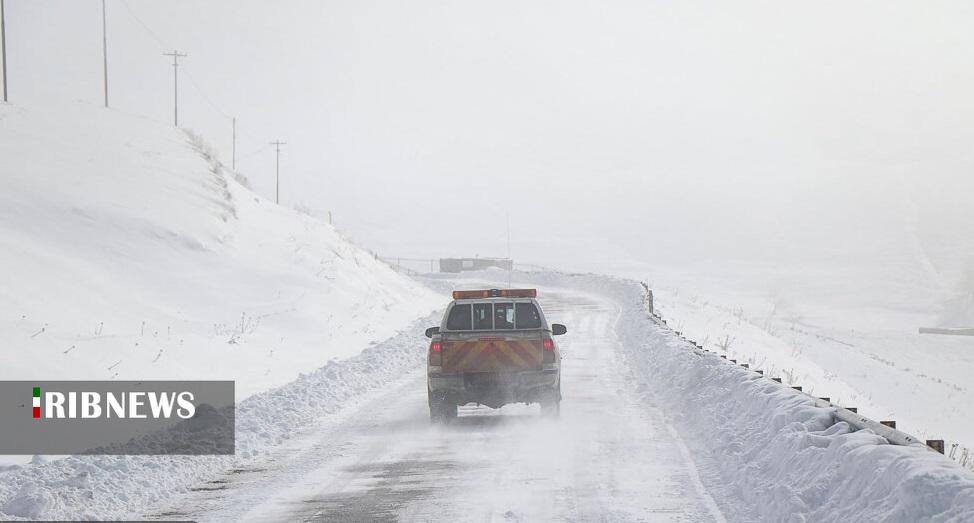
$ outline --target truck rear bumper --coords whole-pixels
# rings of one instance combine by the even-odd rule
[[[499,373],[446,373],[432,372],[428,374],[429,390],[434,393],[441,394],[458,404],[478,403],[496,408],[505,404],[522,402],[529,403],[539,401],[540,395],[551,390],[558,390],[559,369],[549,369]]]

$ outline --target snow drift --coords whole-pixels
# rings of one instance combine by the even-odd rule
[[[317,428],[332,426],[342,421],[341,414],[350,410],[370,391],[384,387],[424,365],[426,343],[422,329],[440,318],[440,312],[414,322],[392,337],[370,345],[356,356],[338,362],[334,361],[283,386],[255,394],[238,404],[236,414],[236,456],[73,456],[49,462],[40,458],[30,465],[0,473],[0,518],[57,519],[123,519],[159,515],[156,511],[167,507],[177,495],[186,493],[194,485],[234,471],[257,467],[265,459],[273,459],[273,452],[282,444]],[[165,518],[181,518],[182,514],[168,513]]]

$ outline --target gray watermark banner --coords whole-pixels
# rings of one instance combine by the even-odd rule
[[[229,455],[235,452],[235,394],[233,381],[0,381],[0,454],[95,454],[118,455]]]

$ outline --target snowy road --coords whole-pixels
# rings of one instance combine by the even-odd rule
[[[620,312],[616,303],[582,293],[546,293],[540,298],[550,320],[568,324],[569,334],[558,339],[564,352],[562,413],[560,420],[541,420],[536,406],[510,406],[500,410],[464,407],[457,422],[443,428],[429,425],[423,368],[373,394],[345,415],[345,421],[328,429],[292,439],[259,469],[234,471],[212,482],[194,487],[194,491],[154,517],[186,517],[206,521],[362,520],[597,521],[723,521],[723,516],[700,483],[694,464],[681,440],[659,412],[636,400],[615,328]]]

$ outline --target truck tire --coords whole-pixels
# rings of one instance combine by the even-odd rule
[[[559,388],[542,393],[540,400],[541,413],[543,417],[556,419],[560,416],[560,402],[561,396]]]
[[[438,393],[428,392],[428,398],[430,417],[431,422],[436,423],[447,423],[456,418],[458,410],[457,404],[443,394]]]

